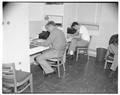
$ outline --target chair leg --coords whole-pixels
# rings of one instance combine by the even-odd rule
[[[87,52],[87,58],[88,56],[87,60],[88,58],[87,62],[89,63],[89,58],[88,49]]]
[[[31,74],[30,81],[30,88],[32,94],[33,91],[33,79]]]
[[[106,69],[107,65],[107,61],[105,61],[104,69]]]
[[[89,55],[87,55],[88,59],[87,57],[87,63],[89,63]]]
[[[76,61],[78,61],[78,49],[77,51],[76,55],[77,53],[76,57]]]
[[[65,68],[65,63],[63,63],[63,67],[64,71],[66,71]]]
[[[60,67],[58,64],[58,76],[60,79]],[[59,64],[59,62],[57,63]]]
[[[15,83],[14,92],[17,93],[18,93],[16,84]]]

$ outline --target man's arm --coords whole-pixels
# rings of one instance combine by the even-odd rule
[[[39,44],[42,46],[49,46],[52,42],[54,38],[54,36],[52,32],[45,42],[40,42]]]
[[[48,39],[44,42],[39,42],[36,40],[34,40],[31,44],[38,46],[46,46],[46,47],[50,45],[52,42],[54,38],[53,33],[49,35]]]
[[[79,31],[78,31],[72,35],[77,36],[79,35]]]

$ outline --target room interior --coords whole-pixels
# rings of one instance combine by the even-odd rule
[[[20,70],[28,72],[35,72],[41,68],[34,66],[34,57],[38,55],[40,51],[41,51],[45,48],[37,47],[30,48],[30,44],[31,40],[38,38],[38,34],[42,32],[41,28],[42,22],[45,16],[48,15],[50,19],[62,25],[60,27],[64,33],[67,39],[69,35],[67,33],[67,27],[69,27],[73,21],[76,21],[86,26],[87,27],[92,38],[91,42],[89,46],[89,55],[91,59],[89,60],[94,61],[92,60],[96,58],[97,54],[97,48],[103,48],[107,49],[110,37],[114,34],[118,34],[118,7],[116,3],[96,3],[98,2],[92,3],[79,3],[81,2],[75,3],[50,3],[40,2],[34,3],[36,2],[26,3],[17,3],[13,2],[15,3],[8,3],[4,6],[3,13],[3,63],[9,63],[14,62],[15,64],[15,69]],[[114,89],[116,90],[112,92],[108,91],[108,93],[117,93],[117,88]],[[76,66],[73,66],[74,60],[72,64],[72,62],[68,62],[68,64],[71,63],[75,70]],[[38,74],[43,75],[41,70],[37,72],[40,73]],[[44,80],[43,77],[39,80],[40,82]],[[84,63],[84,60],[81,61],[80,58],[79,61]],[[93,66],[89,69],[93,72],[92,70]],[[98,91],[98,93],[103,93],[102,91]],[[60,81],[57,77],[56,81]],[[39,89],[37,87],[36,93]],[[83,92],[81,93],[85,93],[85,92],[82,88]],[[76,91],[75,93],[79,93],[79,91]],[[96,67],[98,70],[99,71],[99,67]],[[104,72],[100,70],[101,74],[102,73]],[[100,77],[99,75],[99,78],[103,78],[102,76]],[[41,93],[44,93],[48,90],[44,90],[46,91]],[[74,92],[74,90],[70,91],[74,93]],[[54,91],[50,93],[54,93],[56,91]],[[53,76],[52,79],[50,76],[50,80],[52,80]],[[72,68],[70,65],[68,67]],[[81,65],[84,67],[84,64]],[[78,66],[81,64],[77,64]],[[38,79],[38,75],[36,76]],[[70,70],[74,71],[73,69]],[[108,84],[111,85],[113,84]],[[85,91],[88,92],[90,91]]]

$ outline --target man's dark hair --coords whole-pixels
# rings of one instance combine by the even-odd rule
[[[49,21],[46,25],[46,26],[51,25],[56,26],[56,23],[53,21]]]
[[[75,25],[79,25],[78,22],[73,22],[71,26],[72,29]]]

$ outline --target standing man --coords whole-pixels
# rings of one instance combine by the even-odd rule
[[[54,70],[46,60],[49,59],[59,57],[63,54],[65,49],[66,43],[66,39],[64,33],[56,27],[56,25],[53,21],[49,21],[46,25],[45,28],[46,26],[46,30],[50,32],[50,36],[48,38],[45,42],[34,42],[34,44],[44,46],[51,46],[50,49],[47,50],[42,54],[38,56],[37,57],[36,59],[37,61],[41,66],[47,75],[48,74],[53,73],[54,71]]]
[[[88,29],[83,25],[78,24],[77,22],[73,22],[71,26],[71,28],[75,29],[77,31],[74,35],[73,33],[73,38],[70,45],[69,51],[70,55],[74,55],[75,50],[78,45],[80,47],[81,45],[81,47],[86,46],[87,46],[90,40],[90,36],[88,32]]]

